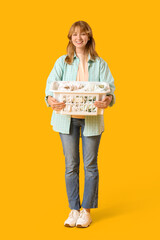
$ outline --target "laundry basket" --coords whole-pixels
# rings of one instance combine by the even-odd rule
[[[103,115],[104,111],[105,110],[97,108],[94,104],[95,101],[100,101],[104,99],[107,93],[110,93],[110,88],[108,83],[104,82],[84,82],[78,81],[80,82],[74,81],[55,81],[51,83],[50,91],[52,91],[56,100],[60,102],[63,102],[67,105],[61,110],[55,112],[57,113],[65,115],[89,115],[87,116],[94,115]]]

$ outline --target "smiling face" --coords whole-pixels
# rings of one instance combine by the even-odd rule
[[[88,34],[83,31],[81,33],[80,27],[76,27],[75,30],[72,35],[72,42],[76,48],[76,49],[83,50],[84,50],[87,43],[89,39]]]

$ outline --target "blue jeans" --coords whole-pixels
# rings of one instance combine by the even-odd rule
[[[85,124],[85,119],[71,118],[70,134],[59,133],[62,142],[64,157],[65,155],[65,177],[66,187],[69,204],[70,209],[74,209],[79,210],[81,207],[86,208],[98,208],[98,191],[99,175],[97,163],[97,158],[99,145],[102,134],[95,136],[83,136],[83,132]],[[83,153],[83,157],[85,176],[85,181],[83,199],[82,205],[80,204],[79,191],[79,165],[80,161],[79,152],[79,148],[80,128],[81,130],[82,143]]]

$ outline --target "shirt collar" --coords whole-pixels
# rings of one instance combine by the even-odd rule
[[[88,63],[89,61],[93,61],[95,60],[91,59],[90,54],[89,52],[88,57]],[[74,50],[74,58],[78,58],[75,52]]]

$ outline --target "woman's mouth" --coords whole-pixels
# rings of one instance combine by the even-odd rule
[[[83,41],[79,42],[75,42],[80,45]]]

